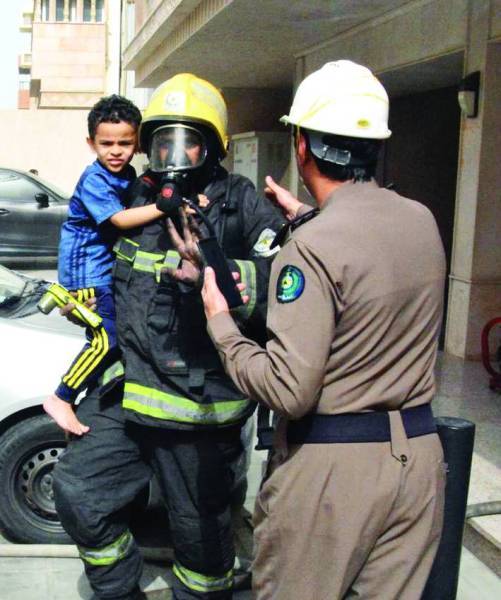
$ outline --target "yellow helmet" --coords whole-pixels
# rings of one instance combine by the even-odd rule
[[[226,155],[228,146],[227,127],[227,111],[225,102],[220,92],[209,82],[189,73],[182,73],[174,76],[162,84],[154,91],[149,103],[144,112],[142,121],[139,131],[139,140],[142,151],[147,152],[153,130],[167,123],[179,122],[204,125],[210,128],[216,135],[220,148],[220,159]]]

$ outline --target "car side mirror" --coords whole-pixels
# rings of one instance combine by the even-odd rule
[[[35,193],[35,198],[40,209],[41,208],[48,208],[49,206],[49,198],[47,194],[45,193]]]

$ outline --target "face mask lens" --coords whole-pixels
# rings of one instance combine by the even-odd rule
[[[191,170],[200,167],[205,160],[207,151],[204,138],[200,132],[193,128],[182,125],[171,125],[157,129],[153,134],[150,153],[150,166],[152,170],[156,172],[179,171]]]

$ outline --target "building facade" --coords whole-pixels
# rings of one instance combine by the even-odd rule
[[[72,192],[81,172],[94,158],[86,143],[88,110],[103,96],[120,92],[121,64],[121,24],[122,0],[25,0],[20,15],[21,50],[18,63],[19,77],[18,110],[0,110],[0,124],[5,139],[17,141],[12,144],[4,144],[0,149],[0,165],[24,170],[36,169],[41,177],[55,184],[68,193]]]
[[[27,5],[22,15],[21,31],[26,38],[24,46],[30,50],[20,56],[20,108],[44,109],[69,108],[88,108],[111,89],[117,90],[119,86],[120,54],[120,36],[119,27],[113,28],[114,8],[120,8],[119,1],[91,0],[34,0]],[[29,101],[27,102],[27,90],[29,90]]]
[[[321,0],[252,0],[135,0],[134,5],[134,33],[123,51],[123,66],[134,73],[135,85],[151,89],[177,72],[190,71],[207,78],[221,88],[229,104],[231,134],[277,130],[279,117],[287,112],[295,87],[305,76],[329,60],[348,58],[365,64],[378,74],[390,93],[392,138],[387,142],[378,179],[382,185],[394,185],[399,192],[425,203],[436,217],[446,249],[449,271],[443,342],[446,351],[461,357],[478,358],[480,354],[480,331],[487,320],[501,314],[501,170],[497,167],[501,118],[501,0],[357,0],[327,3]],[[467,117],[458,109],[458,86],[465,75],[480,71],[479,109],[477,117]],[[292,159],[283,181],[301,196],[303,192]]]

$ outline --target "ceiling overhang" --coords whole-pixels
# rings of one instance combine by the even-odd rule
[[[209,80],[221,88],[260,88],[289,89],[293,86],[297,57],[306,53],[320,43],[329,40],[391,12],[405,8],[409,0],[294,0],[165,0],[158,4],[124,52],[125,69],[134,70],[137,87],[154,87],[178,72],[192,72]],[[457,82],[461,75],[462,54],[458,52],[416,65],[407,65],[380,75],[391,95],[411,92],[419,89],[445,86]]]

